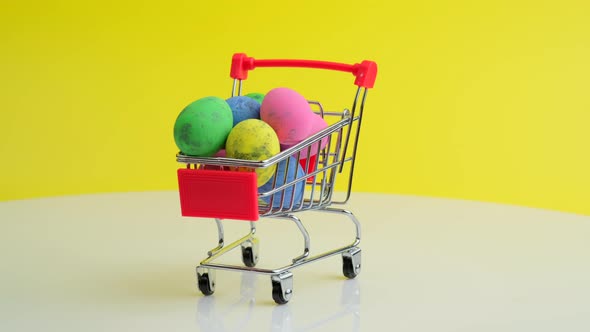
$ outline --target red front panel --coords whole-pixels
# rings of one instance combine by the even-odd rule
[[[182,216],[255,221],[259,219],[258,206],[257,178],[255,172],[246,172],[211,170],[199,170],[182,168],[177,170],[181,209]]]

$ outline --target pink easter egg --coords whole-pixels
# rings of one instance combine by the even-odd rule
[[[288,88],[275,88],[268,92],[265,96],[260,109],[260,118],[274,129],[281,144],[293,144],[299,142],[309,136],[311,129],[313,113],[307,100],[300,93]]]
[[[213,165],[205,165],[201,168],[207,170],[228,170],[229,168],[229,167]],[[220,150],[211,157],[226,157],[226,153],[225,149],[222,149]]]
[[[311,121],[311,128],[310,133],[308,137],[319,132],[324,129],[328,127],[327,123],[320,115],[313,113]],[[309,150],[309,156],[313,156],[317,154],[318,150],[318,143],[314,143]],[[320,150],[326,147],[329,140],[329,136],[325,136],[319,143],[320,147],[319,148]],[[304,159],[308,157],[308,148],[304,148],[301,152],[300,158]],[[301,141],[291,144],[281,144],[281,149],[285,150],[291,147],[300,142]]]

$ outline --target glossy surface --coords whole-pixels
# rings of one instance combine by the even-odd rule
[[[272,301],[270,277],[218,271],[215,294],[205,298],[196,289],[195,267],[217,243],[215,223],[209,220],[190,220],[179,217],[178,192],[97,195],[0,202],[0,330],[5,331],[542,331],[589,331],[590,324],[590,217],[501,205],[449,200],[355,193],[348,207],[362,222],[362,271],[356,280],[346,280],[342,275],[341,257],[335,257],[294,270],[294,294],[288,305],[278,306]],[[278,220],[262,220],[257,223],[260,242],[260,267],[274,267],[285,264],[302,252],[302,238],[294,225]],[[341,216],[307,212],[299,215],[311,234],[311,253],[351,242],[353,226]],[[226,221],[225,226],[227,240],[234,239],[249,232],[248,222]],[[226,258],[227,262],[240,263],[239,250]]]

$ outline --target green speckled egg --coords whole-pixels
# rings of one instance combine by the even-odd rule
[[[280,144],[277,136],[274,130],[266,123],[257,119],[248,119],[237,124],[231,131],[226,142],[226,155],[230,158],[261,161],[269,158],[280,152]],[[256,169],[257,177],[257,183],[259,187],[265,184],[272,176],[276,168],[276,164],[270,167]]]
[[[251,93],[244,95],[251,98],[254,99],[260,103],[262,103],[263,100],[265,95],[261,93],[255,92]]]
[[[224,147],[225,142],[233,125],[233,115],[230,107],[224,99],[216,97],[204,97],[193,102],[183,109],[177,118],[174,127],[174,135],[175,143],[182,153],[193,156],[206,157],[211,156]]]

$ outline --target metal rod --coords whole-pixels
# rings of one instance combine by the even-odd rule
[[[210,257],[216,253],[224,247],[224,231],[223,227],[222,222],[221,220],[216,218],[215,220],[216,222],[218,233],[218,246],[214,248],[208,252],[208,256]]]
[[[299,218],[295,216],[290,214],[285,214],[287,215],[277,216],[276,216],[272,218],[281,219],[285,219],[293,221],[296,224],[304,238],[304,250],[303,254],[293,259],[294,263],[299,261],[309,256],[310,248],[310,237],[308,232],[307,231]]]
[[[253,268],[248,267],[225,264],[214,263],[210,263],[210,259],[201,262],[200,266],[208,268],[232,271],[242,271],[253,272],[262,274],[273,275],[279,274],[294,268],[326,258],[339,254],[346,252],[355,247],[354,245],[351,245],[343,247],[325,252],[324,253],[293,262],[294,263],[277,269],[264,269],[252,267]]]
[[[342,159],[345,159],[349,143],[349,141],[351,133],[352,126],[352,122],[349,124],[351,124],[348,128],[347,135],[343,151]],[[355,118],[356,107],[360,93],[361,89],[360,85],[357,89],[353,103],[352,109],[352,113],[351,118]],[[342,161],[339,172],[341,173],[343,170],[344,163]]]
[[[352,158],[351,163],[351,168],[349,173],[348,188],[346,198],[342,201],[336,203],[343,204],[347,203],[351,196],[353,180],[353,176],[356,158],[356,154],[359,140],[360,136],[361,127],[364,108],[366,98],[368,89],[365,88],[360,106],[360,109],[355,137],[352,155],[351,158]],[[352,123],[351,125],[349,130],[352,130]],[[346,158],[345,154],[342,158]],[[344,162],[341,164],[344,165]]]
[[[232,97],[236,96],[235,94],[237,82],[239,80],[235,79],[233,81],[232,91],[231,95]]]
[[[349,251],[349,250],[358,246],[361,238],[361,227],[360,223],[353,213],[347,210],[331,208],[323,208],[316,211],[337,214],[342,214],[346,216],[352,221],[355,226],[355,230],[356,234],[355,239],[350,245],[327,251],[317,255],[309,257],[309,244],[310,240],[309,235],[300,220],[296,217],[292,215],[285,215],[272,217],[279,219],[289,219],[295,222],[304,236],[305,244],[304,254],[294,259],[292,264],[276,269],[264,269],[252,267],[237,266],[227,264],[211,263],[215,259],[252,238],[253,232],[247,235],[225,247],[217,252],[212,256],[204,260],[200,263],[200,267],[224,270],[239,271],[244,271],[270,275],[276,275],[297,267]]]
[[[253,236],[256,232],[256,227],[255,222],[251,221],[250,222],[250,230],[251,228],[250,235],[252,235]]]
[[[252,239],[253,234],[249,233],[243,237],[226,246],[225,246],[214,252],[207,258],[200,263],[200,265],[203,265],[214,260],[220,256],[248,241]]]
[[[352,246],[356,246],[360,243],[361,237],[361,225],[359,221],[356,217],[352,212],[348,210],[340,209],[326,207],[324,208],[317,210],[329,213],[338,214],[343,214],[347,216],[353,223],[355,226],[356,236],[356,240],[352,245]]]

